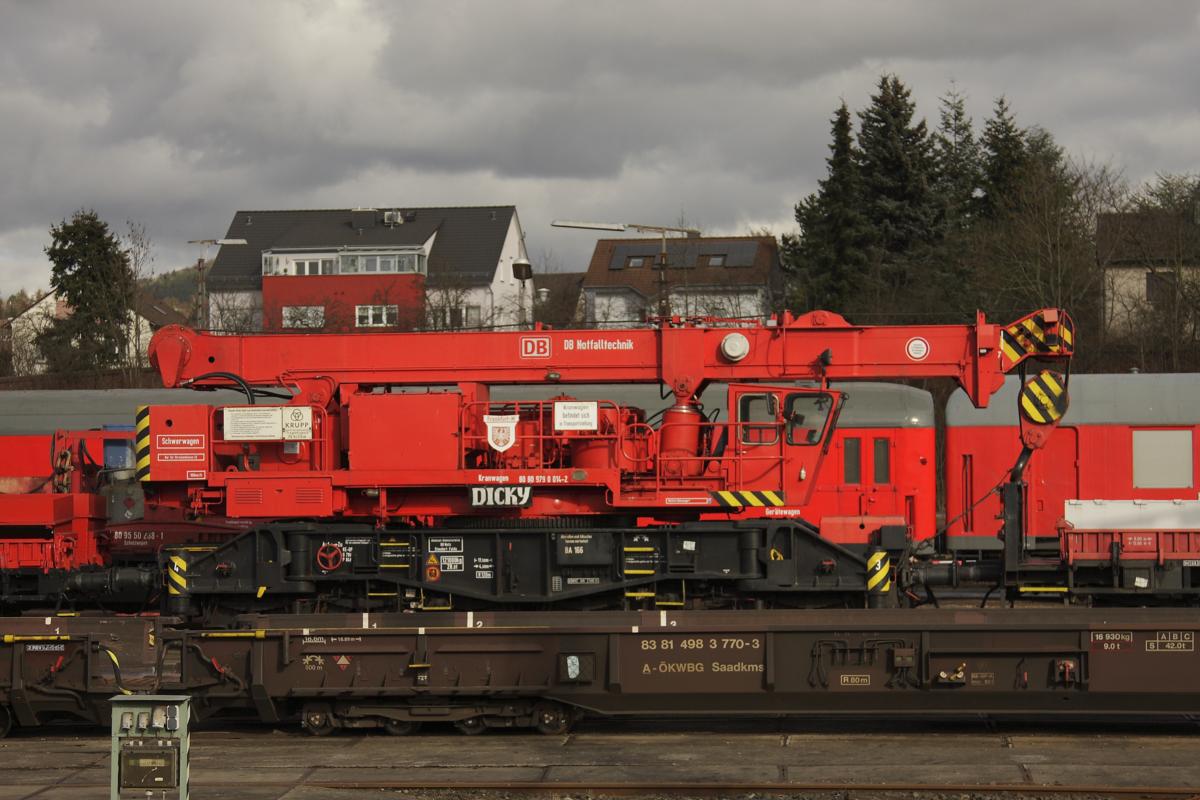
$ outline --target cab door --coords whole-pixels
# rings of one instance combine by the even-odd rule
[[[751,385],[730,386],[730,408],[734,410],[732,439],[735,462],[730,473],[734,490],[771,491],[787,506],[799,506],[807,502],[830,435],[841,395],[834,391]]]
[[[735,460],[731,474],[732,484],[729,488],[733,490],[780,490],[782,485],[783,439],[782,391],[776,388],[757,386],[731,386],[730,408],[734,410],[734,429],[731,435]]]
[[[782,483],[783,499],[786,506],[802,506],[808,503],[817,484],[817,478],[834,433],[843,395],[837,391],[789,388],[783,394],[784,450]]]

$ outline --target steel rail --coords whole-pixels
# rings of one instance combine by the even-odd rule
[[[1115,786],[1100,784],[920,783],[838,783],[759,781],[714,782],[708,781],[605,782],[557,781],[451,781],[445,780],[363,781],[329,781],[300,779],[295,781],[219,781],[192,779],[191,788],[236,790],[288,788],[317,788],[329,790],[518,792],[560,795],[565,792],[583,795],[639,796],[644,794],[681,793],[721,796],[734,792],[781,794],[836,792],[911,793],[977,793],[1026,795],[1131,797],[1200,799],[1200,789],[1184,786]],[[71,789],[108,787],[108,783],[73,783]]]

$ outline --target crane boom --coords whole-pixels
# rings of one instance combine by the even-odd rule
[[[233,373],[251,386],[299,385],[306,403],[328,402],[345,385],[431,385],[476,382],[483,384],[663,383],[681,400],[695,396],[707,382],[951,378],[959,384],[976,406],[985,406],[1007,372],[1030,357],[1068,358],[1073,350],[1073,324],[1065,311],[1045,308],[1004,327],[986,321],[981,313],[972,325],[853,326],[840,315],[820,310],[795,318],[785,313],[768,325],[688,324],[673,320],[640,329],[398,333],[218,335],[170,325],[154,335],[149,355],[167,387],[216,385],[229,379],[212,373]]]

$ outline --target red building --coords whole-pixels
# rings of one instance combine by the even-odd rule
[[[403,273],[386,272],[352,277],[342,274],[306,275],[302,281],[291,275],[263,275],[262,287],[263,330],[277,330],[291,328],[310,328],[333,332],[350,332],[357,328],[390,328],[409,330],[420,327],[423,321],[426,276],[420,272]]]

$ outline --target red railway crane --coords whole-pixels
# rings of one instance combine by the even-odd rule
[[[168,387],[240,386],[247,394],[246,406],[141,408],[137,423],[138,474],[149,508],[172,508],[191,519],[245,520],[255,528],[210,554],[173,552],[169,589],[179,602],[202,595],[359,597],[406,598],[421,609],[478,602],[553,603],[615,590],[660,605],[684,602],[688,582],[713,595],[715,582],[737,583],[739,593],[818,592],[890,588],[890,579],[869,583],[865,573],[888,563],[869,554],[903,550],[907,530],[873,530],[858,549],[834,546],[793,514],[807,502],[843,397],[829,382],[862,379],[952,378],[981,407],[1000,386],[1004,375],[1034,359],[1068,360],[1073,351],[1074,325],[1061,309],[1044,309],[1003,327],[979,317],[970,325],[858,326],[824,310],[752,326],[725,320],[660,320],[654,327],[624,330],[339,334],[219,335],[170,326],[154,335],[149,356]],[[1024,442],[1036,448],[1066,408],[1066,379],[1046,370],[1027,384]],[[673,400],[658,415],[611,400],[580,400],[567,393],[576,384],[659,384]],[[706,417],[698,398],[709,383],[727,384],[729,419]],[[563,387],[549,399],[493,399],[495,386]],[[283,406],[256,405],[255,397],[285,389]]]
[[[561,487],[549,495],[504,492],[505,499],[534,507],[529,514],[602,513],[609,509],[719,505],[728,492],[770,492],[773,505],[804,505],[841,397],[827,383],[858,379],[952,378],[982,407],[1010,371],[1032,357],[1069,358],[1073,343],[1072,322],[1062,311],[1044,309],[1002,329],[979,317],[975,325],[855,327],[838,315],[820,311],[762,326],[732,328],[668,322],[637,330],[327,335],[212,335],[171,326],[155,334],[149,353],[166,386],[200,388],[237,383],[253,398],[254,387],[290,388],[288,419],[275,423],[278,410],[241,408],[143,411],[139,428],[140,466],[144,479],[197,481],[193,508],[212,507],[213,489],[280,484],[269,514],[257,514],[234,497],[258,494],[228,491],[222,499],[233,517],[298,514],[294,495],[317,497],[324,515],[363,510],[341,492],[362,487],[384,492],[407,489],[402,514],[461,514],[472,507],[463,487],[478,483],[518,486],[531,482]],[[512,384],[565,386],[577,384],[655,383],[666,386],[675,398],[658,425],[648,424],[642,411],[603,401],[578,402],[565,393],[552,401],[492,401],[489,387]],[[704,419],[696,398],[711,381],[729,383],[729,423]],[[1047,413],[1047,424],[1064,393],[1058,381],[1048,377]],[[453,386],[455,392],[394,393],[388,388]],[[586,499],[573,490],[586,486],[603,487],[604,494]],[[384,520],[393,514],[382,501],[371,515]]]

